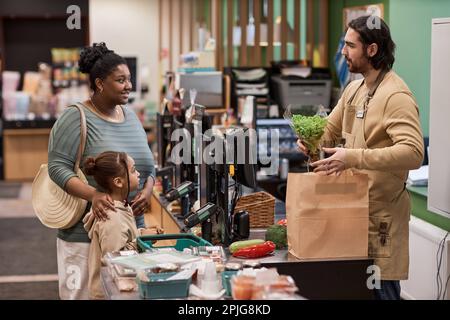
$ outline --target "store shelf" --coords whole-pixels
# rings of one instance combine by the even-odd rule
[[[50,119],[48,120],[20,120],[10,121],[4,120],[2,121],[4,130],[5,129],[45,129],[52,128],[54,124],[56,121],[56,119]]]

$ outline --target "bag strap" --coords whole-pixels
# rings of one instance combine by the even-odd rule
[[[77,170],[80,166],[81,159],[84,151],[86,142],[87,134],[87,129],[85,113],[84,114],[83,106],[79,103],[74,104],[76,105],[72,105],[72,107],[76,107],[79,110],[80,114],[80,143],[77,155],[77,158],[74,167],[74,172],[77,172]]]

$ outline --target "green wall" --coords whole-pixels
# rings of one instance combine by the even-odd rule
[[[390,0],[390,25],[392,36],[397,45],[396,60],[394,69],[406,82],[416,97],[420,110],[422,127],[424,135],[428,136],[429,130],[430,72],[431,50],[431,18],[450,17],[450,1],[446,0],[433,0],[429,1],[417,0]]]
[[[446,0],[431,0],[427,1],[419,0],[390,0],[390,25],[392,36],[397,45],[396,58],[394,69],[406,82],[415,96],[419,106],[422,127],[425,136],[429,135],[429,117],[430,83],[431,45],[431,22],[433,18],[450,17],[450,1]],[[426,201],[419,201],[414,195],[412,198],[413,214],[416,216],[445,230],[450,230],[450,220],[440,216],[431,213],[426,210]]]

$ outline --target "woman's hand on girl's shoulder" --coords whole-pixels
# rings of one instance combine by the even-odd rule
[[[101,192],[95,191],[93,196],[92,199],[92,205],[91,209],[96,218],[101,220],[105,220],[109,219],[108,214],[108,210],[116,211],[115,207],[114,206],[114,202],[111,197],[110,195]]]

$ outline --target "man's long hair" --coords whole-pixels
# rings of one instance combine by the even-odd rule
[[[394,55],[396,46],[391,37],[390,30],[387,24],[381,18],[373,16],[363,16],[353,20],[349,23],[348,27],[358,32],[360,39],[363,44],[364,52],[366,52],[367,47],[371,44],[376,43],[378,46],[378,51],[374,57],[368,57],[369,61],[375,70],[379,70],[380,69],[388,71],[392,69],[395,61]],[[373,19],[379,19],[374,23]]]

